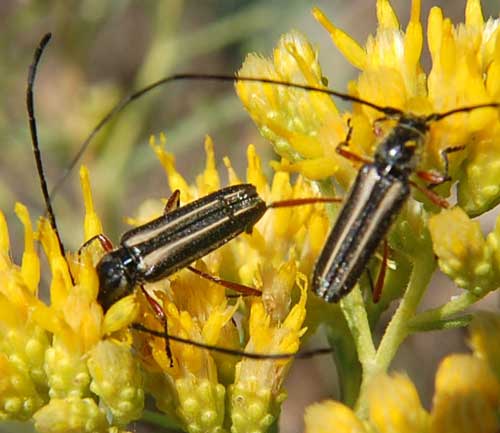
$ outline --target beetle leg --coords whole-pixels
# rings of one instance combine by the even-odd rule
[[[450,205],[447,200],[443,198],[433,191],[431,189],[421,186],[414,182],[410,180],[409,182],[411,186],[415,187],[417,189],[425,195],[431,201],[438,206],[444,208],[449,208]]]
[[[348,127],[348,131],[345,139],[337,144],[336,152],[345,158],[357,163],[365,164],[369,164],[373,162],[372,160],[356,153],[348,149],[349,145],[352,135],[353,128],[349,119],[347,123]]]
[[[163,309],[159,303],[147,292],[142,284],[140,284],[141,290],[149,304],[156,317],[162,324],[164,329],[165,335],[165,348],[167,356],[170,361],[170,367],[173,367],[173,359],[170,344],[170,340],[168,336],[168,328],[167,317]]]
[[[440,153],[442,159],[444,164],[444,173],[442,174],[433,172],[421,171],[417,171],[416,173],[420,178],[429,183],[429,188],[433,188],[447,181],[451,180],[451,177],[449,175],[449,161],[448,154],[463,150],[466,147],[462,145],[460,146],[456,146],[443,149]]]
[[[261,291],[249,286],[221,279],[218,277],[214,276],[195,268],[192,266],[188,266],[188,269],[192,272],[203,278],[213,282],[220,285],[224,287],[238,292],[244,295],[251,296],[259,296],[263,293]]]
[[[387,239],[383,239],[383,253],[382,260],[377,278],[376,284],[373,288],[373,299],[372,297],[374,303],[378,303],[381,296],[387,270],[389,250]]]
[[[102,248],[107,252],[109,252],[113,250],[113,245],[111,241],[108,237],[103,234],[98,234],[85,241],[82,245],[78,250],[78,256],[82,255],[81,254],[81,251],[87,247],[94,242],[97,241],[101,244]]]
[[[178,208],[180,204],[180,192],[177,188],[171,195],[167,201],[165,205],[164,211],[164,215]]]

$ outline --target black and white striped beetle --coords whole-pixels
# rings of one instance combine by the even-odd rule
[[[396,120],[396,125],[379,144],[373,162],[350,153],[343,147],[349,141],[340,144],[338,151],[347,157],[363,162],[343,207],[331,231],[317,260],[312,277],[312,287],[317,295],[329,302],[337,302],[351,291],[367,267],[368,262],[382,241],[410,194],[410,185],[416,185],[409,178],[416,171],[422,147],[431,122],[440,120],[453,114],[488,107],[498,107],[497,103],[460,108],[443,113],[436,113],[425,116],[417,116],[393,109],[376,108],[388,117]],[[435,184],[445,181],[448,177],[429,173],[420,174]],[[430,191],[419,187],[435,203],[444,207],[448,204]],[[447,172],[447,154],[460,148],[449,148],[442,154]],[[380,288],[376,287],[375,302],[380,295]]]
[[[100,287],[98,300],[105,310],[121,298],[131,293],[138,283],[153,282],[169,276],[223,245],[244,231],[250,231],[267,210],[266,204],[259,196],[254,186],[250,184],[240,184],[221,189],[181,207],[177,207],[172,210],[167,208],[164,214],[158,218],[124,233],[120,241],[120,247],[105,254],[96,266]],[[259,291],[245,293],[259,295]]]

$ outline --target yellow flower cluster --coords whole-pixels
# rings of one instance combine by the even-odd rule
[[[352,433],[368,433],[374,431],[381,433],[448,433],[470,432],[493,433],[499,431],[500,423],[497,415],[500,404],[500,360],[497,341],[500,337],[500,315],[492,313],[482,312],[477,314],[471,325],[471,343],[473,355],[461,354],[448,355],[441,363],[436,374],[432,411],[428,412],[422,407],[416,388],[409,378],[403,374],[381,375],[374,377],[368,388],[369,412],[367,420],[360,420],[352,410],[340,403],[328,401],[313,405],[307,409],[305,417],[307,433]]]
[[[251,234],[242,235],[206,257],[201,269],[216,275],[257,287],[262,290],[262,296],[247,305],[243,302],[229,303],[223,287],[202,280],[188,271],[181,271],[171,278],[167,289],[159,287],[166,284],[151,285],[161,299],[167,316],[171,334],[212,345],[262,354],[289,353],[297,351],[304,327],[307,282],[302,276],[302,272],[310,272],[314,258],[321,246],[321,238],[327,228],[327,219],[322,204],[285,209],[269,210],[253,229]],[[151,393],[162,403],[161,408],[186,426],[189,431],[219,431],[229,419],[234,432],[245,431],[266,431],[275,420],[284,397],[282,383],[289,365],[289,361],[236,359],[171,342],[175,367],[171,368],[166,357],[164,340],[146,338],[141,352],[149,369],[166,375],[178,401],[175,407],[164,395],[164,390],[152,383]],[[182,197],[197,198],[220,188],[220,179],[216,169],[212,141],[208,137],[205,144],[207,156],[206,170],[197,178],[196,187],[190,187],[175,169],[174,156],[165,152],[163,144],[152,141],[152,145],[167,173],[171,190],[179,189]],[[255,185],[261,197],[267,202],[315,195],[309,185],[299,179],[292,187],[287,173],[277,173],[271,186],[266,182],[256,151],[251,145],[247,151],[248,161],[247,181]],[[247,312],[248,339],[242,345],[232,317],[240,306]],[[230,185],[242,182],[234,171],[229,160],[225,159]],[[148,327],[162,330],[146,308],[144,317]],[[299,301],[292,307],[292,300],[298,295],[293,289],[297,281],[299,288]],[[314,223],[324,229],[318,236],[318,230],[309,230]]]
[[[21,268],[10,261],[8,232],[3,215],[0,219],[1,246],[0,289],[1,308],[0,329],[1,334],[0,357],[2,365],[0,395],[0,415],[1,419],[34,420],[37,429],[42,432],[77,431],[85,432],[106,431],[108,424],[105,413],[100,409],[94,395],[98,395],[115,419],[114,424],[122,426],[138,417],[142,411],[144,400],[139,364],[130,351],[130,344],[116,340],[103,340],[107,332],[101,307],[96,302],[98,288],[96,275],[90,256],[85,253],[81,260],[70,256],[68,262],[60,253],[57,239],[46,221],[42,221],[38,232],[34,234],[28,212],[24,206],[16,204],[16,212],[25,229],[25,246]],[[38,285],[40,277],[40,261],[34,245],[35,236],[40,239],[49,262],[52,275],[50,290],[51,303],[47,306],[38,296]],[[121,366],[114,372],[108,367],[117,363]],[[67,266],[71,263],[71,275]]]
[[[475,377],[466,385],[480,388],[485,371],[479,359],[450,358],[438,372],[436,404],[430,416],[422,409],[413,385],[403,376],[389,377],[384,375],[398,347],[412,331],[464,325],[468,318],[456,315],[498,286],[500,280],[498,227],[485,238],[472,218],[492,209],[500,200],[500,124],[497,108],[483,108],[454,114],[430,123],[422,148],[416,151],[419,159],[416,172],[444,172],[451,180],[435,189],[442,196],[451,196],[451,185],[457,185],[457,207],[442,212],[415,188],[388,235],[390,247],[390,269],[379,305],[375,306],[355,293],[340,303],[351,333],[361,370],[359,382],[340,377],[344,388],[358,387],[359,395],[346,397],[357,410],[357,415],[338,403],[311,408],[308,417],[311,432],[334,431],[473,431],[498,431],[489,414],[479,421],[479,411],[465,429],[454,427],[441,391],[456,380],[456,376],[446,376],[448,371],[474,372]],[[349,95],[383,107],[390,107],[415,116],[426,116],[481,104],[500,102],[500,19],[484,20],[479,0],[467,0],[464,24],[454,25],[437,6],[430,10],[427,25],[427,38],[432,64],[428,74],[419,63],[424,43],[420,0],[412,0],[410,20],[403,31],[389,0],[376,0],[378,31],[362,46],[331,22],[321,10],[313,9],[314,18],[327,30],[333,42],[351,64],[360,70],[360,75],[349,86]],[[270,140],[282,160],[273,164],[275,168],[300,173],[318,184],[324,196],[337,189],[347,191],[354,179],[359,164],[338,154],[337,150],[352,126],[348,150],[364,159],[372,159],[377,147],[394,125],[394,118],[364,104],[354,102],[352,112],[341,113],[326,94],[264,83],[237,81],[236,88],[241,100],[263,135]],[[328,80],[324,78],[316,50],[301,33],[293,31],[281,38],[270,60],[254,54],[248,56],[239,74],[301,84],[325,89]],[[466,292],[440,307],[418,314],[417,309],[435,267],[434,254],[441,269]],[[392,300],[403,298],[377,348],[370,329]],[[350,346],[334,326],[330,326],[331,340],[344,348]],[[491,391],[483,388],[490,408],[497,410],[495,384]],[[338,356],[346,375],[357,367],[347,356]],[[392,389],[393,395],[377,395],[368,389]],[[362,424],[369,412],[371,426]],[[422,180],[413,175],[412,182],[419,184]],[[383,404],[393,402],[386,411]]]
[[[2,419],[33,420],[38,431],[48,433],[70,431],[92,432],[121,431],[128,423],[141,417],[146,392],[154,396],[158,406],[174,424],[189,432],[265,431],[275,422],[285,395],[282,385],[291,360],[253,360],[218,354],[172,341],[173,367],[166,355],[164,339],[129,330],[129,324],[136,322],[161,332],[165,332],[140,291],[117,301],[105,314],[97,301],[98,281],[94,266],[104,252],[96,241],[77,253],[62,257],[55,233],[44,219],[34,233],[26,207],[17,204],[16,211],[25,228],[25,249],[21,267],[10,261],[7,226],[2,214],[0,222],[0,415]],[[320,247],[327,220],[322,204],[288,209],[272,210],[248,233],[195,264],[200,269],[258,287],[264,293],[260,298],[235,301],[227,297],[224,288],[187,271],[182,271],[160,282],[146,285],[146,289],[161,303],[168,319],[168,332],[172,335],[210,345],[263,354],[292,353],[298,350],[304,327],[307,282],[301,272],[309,272]],[[206,139],[207,165],[194,186],[190,186],[176,170],[173,156],[165,151],[163,136],[161,144],[151,143],[164,167],[172,190],[180,189],[182,202],[193,200],[221,188],[211,141]],[[271,186],[266,181],[255,148],[248,148],[249,166],[247,176],[267,202],[314,195],[309,185],[300,179],[292,186],[287,173],[277,173]],[[81,180],[85,205],[84,239],[88,240],[103,230],[94,209],[87,170],[82,167]],[[41,264],[34,245],[39,238],[51,269],[50,305],[37,296]],[[151,208],[162,212],[159,201],[155,206],[147,205],[131,223],[139,224],[158,216]],[[226,158],[230,184],[241,183]],[[237,311],[242,313],[241,326],[237,326],[234,316]]]
[[[427,39],[432,61],[431,71],[427,75],[419,64],[424,38],[420,16],[420,0],[413,0],[409,22],[404,32],[388,0],[378,0],[376,4],[378,21],[377,33],[369,37],[364,48],[331,22],[322,11],[313,8],[313,15],[328,32],[333,42],[351,64],[361,71],[357,79],[349,84],[349,94],[383,107],[392,107],[417,115],[446,112],[453,109],[500,100],[500,52],[497,48],[500,19],[484,21],[479,0],[468,0],[463,24],[453,25],[450,19],[444,18],[440,8],[432,7],[428,19]],[[371,158],[378,143],[394,123],[381,119],[383,113],[361,104],[355,104],[351,113],[340,113],[328,95],[273,85],[240,81],[235,85],[240,98],[263,135],[273,143],[275,151],[285,159],[273,165],[289,171],[296,171],[313,180],[322,180],[323,194],[331,193],[331,183],[346,191],[356,175],[356,165],[336,152],[338,145],[346,138],[349,120],[353,130],[348,149],[360,156]],[[442,171],[446,168],[443,150],[453,148],[458,150],[448,154],[450,182],[438,188],[441,194],[449,194],[450,185],[456,183],[458,188],[458,206],[470,216],[476,216],[494,207],[500,200],[500,124],[496,109],[484,108],[449,116],[431,124],[420,156],[419,171]],[[266,59],[251,53],[238,73],[242,76],[255,76],[325,88],[317,52],[302,34],[294,31],[282,37],[274,51],[273,59]],[[415,190],[415,198],[426,203],[426,212],[410,198],[389,239],[392,248],[407,257],[414,257],[416,251],[430,251],[431,244],[427,234],[428,200]],[[450,273],[451,267],[440,260],[440,265],[461,287],[474,290],[482,295],[494,287],[498,276],[498,269],[484,263],[490,256],[498,254],[482,249],[482,264],[469,263]],[[439,235],[432,238],[437,255],[441,247],[438,243],[447,238],[446,233],[460,223],[457,212],[440,214]],[[473,282],[462,275],[468,273],[472,266],[480,281]],[[384,305],[401,294],[400,290],[391,294],[385,291]],[[421,227],[415,231],[421,238],[414,238],[408,228],[409,223]],[[404,281],[404,265],[400,263],[399,282]]]
[[[392,107],[417,114],[443,112],[460,107],[500,100],[500,54],[497,45],[499,20],[484,21],[479,0],[467,1],[465,24],[454,26],[449,19],[444,18],[440,8],[432,8],[428,20],[428,42],[433,66],[427,76],[419,65],[423,42],[422,25],[420,21],[420,0],[413,0],[410,20],[404,33],[388,0],[377,0],[378,27],[376,35],[370,36],[364,48],[329,21],[325,14],[318,9],[313,9],[313,15],[328,32],[334,43],[350,63],[361,71],[358,78],[349,85],[350,94],[383,107]],[[333,176],[344,187],[350,183],[354,174],[349,162],[335,153],[338,143],[346,137],[346,120],[350,119],[353,129],[353,136],[350,142],[351,150],[361,155],[372,156],[380,132],[371,127],[383,114],[365,106],[355,106],[352,114],[340,114],[331,99],[323,94],[267,84],[238,82],[236,87],[240,98],[264,136],[270,139],[277,153],[291,161],[287,168],[299,172],[312,179],[323,179]],[[459,180],[459,203],[470,215],[477,215],[494,206],[500,199],[500,191],[497,180],[500,174],[498,116],[493,109],[481,109],[468,114],[459,114],[432,125],[422,158],[420,169],[443,169],[442,149],[466,145],[464,150],[453,155],[450,171],[453,180]],[[317,52],[301,33],[292,32],[282,37],[274,52],[273,61],[253,54],[249,55],[239,73],[243,76],[264,77],[325,88]]]
[[[342,385],[356,413],[342,403],[328,402],[310,407],[306,414],[307,432],[497,432],[500,389],[499,317],[481,313],[471,326],[472,355],[453,355],[443,360],[436,377],[436,393],[431,413],[422,408],[416,388],[406,376],[385,374],[400,344],[412,331],[442,326],[462,326],[468,318],[454,315],[498,286],[500,275],[500,224],[485,238],[471,218],[490,209],[500,201],[500,125],[497,112],[491,108],[453,115],[432,123],[420,153],[419,170],[447,171],[452,182],[438,187],[439,194],[449,194],[450,184],[458,184],[458,207],[440,212],[418,192],[407,201],[388,237],[391,248],[391,268],[378,306],[362,298],[357,289],[333,309],[307,296],[308,279],[331,224],[322,204],[269,210],[252,229],[194,264],[201,271],[262,290],[262,297],[230,298],[223,287],[186,270],[144,287],[165,311],[170,335],[228,349],[264,354],[297,352],[307,324],[313,329],[319,322],[328,322],[330,342],[344,350],[337,358]],[[172,360],[167,356],[165,339],[130,328],[134,322],[161,333],[165,331],[140,289],[118,301],[105,313],[97,301],[99,289],[95,266],[104,253],[96,241],[63,258],[55,232],[44,219],[34,231],[27,209],[18,203],[15,210],[24,227],[25,245],[21,266],[11,261],[7,223],[0,212],[0,419],[33,420],[38,431],[45,433],[82,432],[120,432],[142,415],[145,395],[150,393],[170,424],[189,432],[265,432],[276,423],[285,394],[282,385],[291,361],[280,359],[253,360],[212,352],[171,340]],[[428,75],[419,64],[424,38],[420,16],[420,0],[413,0],[410,20],[404,32],[388,0],[377,0],[378,30],[362,47],[315,8],[312,14],[328,32],[336,46],[361,73],[348,89],[351,96],[420,116],[500,99],[500,20],[484,21],[479,0],[467,0],[465,24],[454,25],[435,7],[429,13],[427,38],[433,65]],[[264,176],[261,161],[252,145],[247,148],[247,176],[265,202],[329,195],[338,189],[347,191],[357,172],[357,165],[336,152],[352,125],[349,149],[364,158],[372,158],[377,145],[394,124],[394,119],[381,119],[382,113],[363,104],[355,104],[351,113],[341,113],[328,95],[278,85],[238,82],[235,88],[263,135],[270,140],[281,159],[272,163],[276,171],[271,186]],[[282,36],[271,60],[250,54],[240,72],[244,76],[254,76],[327,88],[315,48],[298,31]],[[165,151],[165,138],[150,143],[166,173],[171,191],[179,190],[182,204],[221,189],[211,138],[205,139],[206,167],[192,186],[177,172],[173,155]],[[417,315],[416,310],[435,268],[434,253],[442,270],[470,295]],[[85,241],[104,231],[94,208],[87,169],[80,172],[86,211],[83,236]],[[396,298],[403,298],[377,348],[370,331],[383,310]],[[41,264],[34,243],[40,241],[50,267],[50,303],[38,295]],[[163,204],[149,200],[129,222],[137,226],[163,214]],[[242,183],[227,157],[224,162],[230,184]],[[455,148],[446,167],[443,150]],[[290,173],[301,174],[293,184]]]

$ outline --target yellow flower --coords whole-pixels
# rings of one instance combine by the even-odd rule
[[[482,311],[474,314],[474,318],[471,323],[469,329],[470,337],[469,344],[477,357],[487,361],[491,369],[495,374],[499,383],[500,381],[500,348],[498,344],[498,339],[500,336],[500,316],[493,312]]]
[[[333,42],[351,64],[362,71],[355,85],[351,87],[352,92],[367,100],[379,104],[404,109],[415,109],[419,106],[412,106],[412,100],[425,95],[425,77],[418,63],[422,48],[422,27],[420,21],[420,1],[413,1],[410,21],[405,32],[401,31],[399,22],[388,0],[379,0],[377,5],[378,26],[376,36],[369,36],[364,49],[342,31],[334,26],[319,9],[313,9],[313,15],[329,33]],[[371,112],[372,116],[380,117],[380,113]]]
[[[470,431],[488,433],[498,432],[500,425],[497,415],[497,409],[500,402],[500,384],[486,362],[476,356],[455,354],[447,357],[441,362],[436,377],[435,392],[432,409],[429,414],[422,406],[416,388],[407,376],[399,374],[388,375],[382,374],[374,377],[368,385],[369,412],[366,419],[360,419],[347,407],[332,401],[328,401],[310,406],[305,413],[306,432],[367,432],[376,431],[382,433],[465,433]]]
[[[346,186],[355,173],[348,161],[338,155],[335,150],[336,145],[345,138],[347,131],[345,121],[339,114],[332,100],[326,95],[267,84],[237,82],[236,89],[240,98],[263,135],[271,141],[277,153],[292,162],[274,166],[290,171],[298,171],[312,179],[322,179],[333,175]],[[294,31],[281,38],[274,52],[274,61],[268,60],[254,54],[249,54],[238,74],[245,76],[267,77],[287,82],[294,82],[323,88],[322,73],[317,58],[317,52],[302,34]],[[355,128],[356,138],[358,128]]]
[[[391,376],[385,375],[376,376],[371,384],[369,389],[370,413],[370,419],[380,433],[389,433],[424,432],[428,431],[428,415],[421,405],[417,390],[408,377],[400,374],[395,374]]]
[[[500,94],[498,85],[500,52],[494,49],[499,31],[499,21],[490,18],[485,24],[482,14],[480,0],[467,1],[465,23],[454,27],[448,19],[444,19],[439,8],[433,8],[429,16],[428,37],[433,64],[428,80],[429,96],[434,102],[435,110],[441,111],[461,106],[500,100]],[[479,110],[467,116],[461,115],[447,119],[442,129],[436,128],[436,148],[441,149],[447,146],[468,145],[462,155],[456,155],[462,164],[458,193],[459,203],[469,215],[475,216],[495,206],[499,199],[498,176],[500,172],[498,157],[500,146],[498,118],[494,110]]]
[[[392,107],[420,115],[435,112],[444,112],[459,107],[500,100],[500,94],[498,82],[500,51],[495,49],[499,20],[483,21],[479,0],[468,0],[465,25],[452,26],[450,19],[444,19],[440,8],[433,8],[429,16],[428,41],[433,62],[430,74],[424,74],[419,62],[423,43],[423,33],[420,18],[420,0],[413,0],[410,20],[405,31],[401,31],[399,22],[388,0],[377,0],[378,27],[376,35],[370,36],[363,47],[329,21],[325,14],[318,9],[313,9],[313,15],[329,33],[335,45],[353,65],[361,70],[359,77],[349,86],[350,94],[383,107]],[[354,107],[352,114],[340,114],[334,104],[321,94],[267,84],[237,82],[237,90],[240,98],[265,137],[269,138],[280,155],[292,161],[286,168],[316,180],[333,176],[337,182],[345,188],[352,180],[354,174],[350,162],[336,154],[335,149],[346,136],[346,119],[350,117],[353,128],[350,149],[359,155],[373,156],[379,132],[373,133],[371,125],[384,114],[362,105]],[[500,190],[497,180],[500,174],[500,126],[497,115],[493,109],[481,109],[470,113],[453,115],[431,125],[418,169],[444,170],[444,161],[440,153],[445,149],[460,146],[467,146],[450,156],[450,174],[454,181],[459,181],[459,204],[471,215],[477,215],[493,207],[500,199]],[[243,76],[265,77],[323,87],[322,74],[316,52],[303,35],[294,32],[282,37],[274,53],[273,61],[254,55],[248,57],[239,73]],[[387,131],[389,121],[376,124]]]
[[[261,289],[262,297],[245,306],[242,301],[230,302],[221,286],[207,281],[188,271],[180,271],[170,279],[146,286],[161,302],[167,317],[169,334],[203,343],[242,351],[265,354],[292,353],[298,350],[305,313],[306,294],[305,283],[301,283],[301,294],[299,302],[293,306],[294,287],[301,270],[310,270],[321,243],[317,238],[326,232],[326,221],[323,206],[315,205],[288,209],[270,209],[249,233],[241,236],[208,255],[196,265],[200,270]],[[155,397],[158,407],[190,431],[218,431],[230,421],[234,431],[264,431],[275,421],[284,397],[282,386],[289,362],[281,360],[241,360],[172,341],[173,367],[166,355],[164,340],[141,333],[134,338],[147,370],[146,387]],[[219,176],[216,170],[212,141],[208,138],[205,143],[207,162],[205,170],[198,178],[195,186],[191,187],[176,170],[173,156],[164,150],[165,138],[161,135],[159,145],[153,139],[151,145],[165,169],[171,189],[180,189],[183,204],[186,196],[191,200],[220,188]],[[313,196],[311,188],[300,179],[292,186],[287,173],[277,173],[270,187],[262,171],[260,159],[251,145],[248,150],[248,180],[256,186],[261,197],[267,202]],[[232,317],[238,309],[249,314],[246,344],[240,341],[241,326],[237,327]],[[143,322],[147,327],[162,332],[162,326],[146,306],[142,310],[144,315]],[[240,182],[227,157],[225,161],[231,185]],[[133,222],[145,222],[146,218],[141,216]],[[308,231],[313,223],[317,223],[316,230]],[[228,389],[230,397],[227,405]],[[246,327],[246,320],[241,324]]]
[[[359,420],[351,409],[337,402],[331,401],[326,401],[321,403],[311,405],[306,409],[305,418],[306,433],[366,433],[367,431],[364,427],[362,422]]]
[[[277,420],[280,404],[286,397],[281,388],[286,372],[290,365],[290,360],[259,360],[243,359],[236,367],[235,382],[230,388],[232,431],[236,433],[249,431],[256,432],[265,432]],[[301,285],[301,292],[300,299],[281,324],[273,324],[271,318],[265,309],[264,302],[258,299],[252,304],[249,321],[249,340],[244,351],[267,354],[280,353],[293,353],[299,350],[300,337],[305,333],[306,329],[302,327],[306,314],[307,282],[302,276],[297,282]]]
[[[91,349],[87,364],[92,380],[90,387],[92,392],[100,397],[110,410],[115,424],[124,425],[141,417],[144,404],[143,378],[137,360],[131,356],[129,344],[119,344],[114,341],[102,340]],[[111,366],[119,366],[119,368],[111,368]]]
[[[165,340],[143,332],[131,332],[127,327],[134,321],[161,332],[165,330],[140,289],[116,302],[105,313],[97,301],[99,289],[95,266],[104,253],[98,241],[90,241],[78,252],[62,256],[56,234],[45,220],[41,220],[38,233],[33,233],[27,209],[18,204],[16,211],[25,227],[25,251],[21,268],[10,262],[7,228],[4,218],[0,216],[0,333],[0,369],[3,373],[0,382],[1,419],[33,419],[38,431],[50,433],[70,431],[116,431],[142,415],[145,390],[155,397],[158,406],[172,421],[188,431],[264,431],[275,422],[285,395],[282,386],[291,360],[249,360],[215,353],[171,340],[172,360],[167,357]],[[310,272],[328,224],[322,204],[293,209],[273,209],[247,234],[229,243],[196,263],[198,269],[242,283],[257,286],[264,294],[257,299],[235,300],[227,297],[225,288],[185,270],[155,283],[146,284],[146,289],[162,306],[168,320],[168,332],[173,336],[235,350],[266,354],[298,352],[305,327],[306,283],[300,271]],[[152,141],[153,148],[164,167],[172,189],[180,189],[182,202],[195,199],[220,188],[212,141],[206,138],[207,165],[194,186],[190,186],[176,170],[173,156]],[[260,160],[253,147],[248,148],[249,167],[247,175],[267,202],[314,196],[312,188],[301,179],[291,185],[288,173],[278,173],[270,187],[263,173]],[[86,213],[83,226],[86,242],[103,231],[93,205],[88,172],[82,167],[80,174]],[[40,263],[34,244],[36,237],[41,241],[52,274],[49,305],[37,298]],[[141,224],[161,214],[163,206],[149,202],[131,222]],[[240,182],[227,158],[226,165],[231,183]],[[293,302],[297,279],[300,293],[298,302]],[[234,318],[238,310],[243,314],[238,325]]]
[[[171,346],[173,358],[173,367],[167,357],[164,339],[151,339],[148,334],[136,336],[143,348],[141,352],[146,366],[154,376],[160,371],[164,372],[165,378],[161,381],[147,380],[148,389],[155,398],[160,409],[180,421],[189,431],[217,431],[224,421],[225,389],[224,385],[219,383],[217,357],[205,350],[172,341]],[[172,335],[206,344],[222,346],[234,349],[239,348],[237,331],[231,319],[239,304],[229,306],[222,287],[212,283],[208,283],[192,273],[181,271],[170,284],[173,300],[164,295],[157,289],[156,294],[163,299],[163,307],[168,319],[168,332]],[[145,325],[163,332],[162,327],[146,309]],[[169,386],[166,390],[161,384],[165,379]],[[171,404],[171,392],[175,397],[176,404]]]
[[[92,398],[80,398],[71,396],[64,399],[54,398],[34,415],[35,425],[38,431],[43,432],[63,433],[68,432],[80,432],[84,433],[103,432],[107,431],[107,423],[105,415],[99,408],[96,403]]]
[[[27,210],[24,206],[16,204],[16,213],[25,227],[25,251],[23,255],[22,266],[18,267],[10,260],[8,231],[4,216],[0,213],[0,243],[1,247],[0,258],[0,367],[1,371],[0,390],[0,419],[12,419],[25,420],[30,418],[48,399],[47,388],[47,378],[44,368],[44,354],[49,346],[49,335],[32,319],[31,308],[36,301],[40,268],[40,263],[35,251],[34,242],[34,235]]]
[[[142,380],[137,374],[137,361],[133,358],[128,343],[121,357],[112,356],[120,349],[116,342],[102,340],[106,334],[102,310],[96,300],[98,289],[94,267],[90,255],[83,250],[82,256],[70,255],[68,260],[62,256],[55,233],[45,220],[41,220],[38,233],[33,232],[28,210],[18,203],[15,210],[25,229],[25,247],[21,268],[10,261],[7,229],[4,218],[0,218],[1,252],[0,257],[0,330],[1,334],[0,353],[0,367],[2,371],[0,389],[2,408],[1,419],[34,419],[36,428],[42,432],[83,431],[104,431],[112,425],[121,425],[139,416],[143,406]],[[37,297],[40,268],[39,258],[34,247],[35,237],[40,239],[51,269],[50,306]],[[87,176],[83,170],[82,182],[88,210],[86,232],[100,231],[100,223],[93,212]],[[106,386],[98,367],[107,356],[114,360],[106,365],[108,379],[112,377],[112,386]],[[103,407],[109,408],[114,417],[110,424],[106,419]],[[109,392],[120,399],[119,404],[109,398]],[[98,400],[105,406],[99,407]]]
[[[431,433],[445,432],[456,433],[471,431],[489,433],[497,432],[500,426],[497,414],[497,409],[500,402],[500,385],[484,360],[467,355],[451,355],[442,361],[436,376],[436,393],[433,400],[433,410],[431,416]]]

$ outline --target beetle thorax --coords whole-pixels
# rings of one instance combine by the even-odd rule
[[[413,116],[409,116],[400,118],[397,124],[382,141],[379,145],[375,155],[375,163],[386,171],[390,172],[398,176],[408,176],[416,169],[420,156],[420,151],[425,139],[425,135],[428,129],[428,125],[424,118]]]

